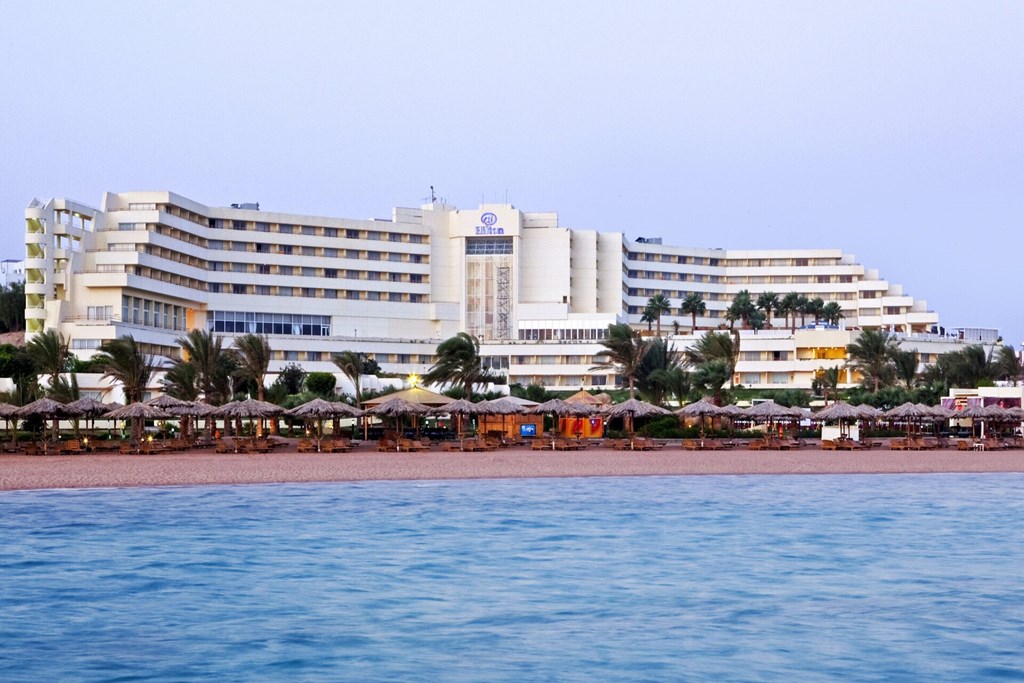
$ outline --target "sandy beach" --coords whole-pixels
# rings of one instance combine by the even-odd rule
[[[380,453],[365,444],[360,450],[342,454],[312,454],[286,450],[269,454],[217,454],[207,451],[142,455],[96,454],[65,456],[0,455],[0,490],[271,483],[514,478],[744,474],[775,474],[1024,472],[1024,450],[988,452],[878,450],[852,453],[806,449],[791,451],[761,451],[743,450],[692,452],[671,444],[661,451],[635,452],[595,448],[574,452],[509,449],[480,453],[443,452],[409,453]]]

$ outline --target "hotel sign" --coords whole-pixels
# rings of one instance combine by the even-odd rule
[[[476,235],[503,235],[505,229],[496,225],[498,218],[496,214],[492,212],[484,212],[480,218],[480,222],[484,225],[476,225],[475,232]]]

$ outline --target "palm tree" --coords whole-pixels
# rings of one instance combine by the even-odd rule
[[[244,380],[256,382],[257,390],[257,399],[262,402],[265,396],[264,385],[272,353],[270,346],[265,336],[252,333],[247,333],[235,338],[234,343],[234,353],[237,364],[235,374]]]
[[[361,353],[353,351],[347,350],[335,355],[332,359],[333,362],[346,377],[353,383],[355,394],[355,400],[357,405],[361,403],[361,379],[363,372],[363,367],[364,359]]]
[[[152,357],[144,353],[132,335],[125,335],[116,339],[105,341],[100,348],[100,353],[93,358],[94,362],[104,370],[103,377],[113,379],[121,384],[127,403],[140,402],[143,398],[151,378],[153,369]]]
[[[127,404],[143,401],[153,370],[153,358],[144,353],[132,335],[124,335],[122,337],[104,342],[100,348],[100,352],[93,359],[104,371],[103,378],[111,378],[121,384]],[[142,436],[142,420],[132,419],[131,424],[131,438],[133,443],[140,443]]]
[[[819,377],[823,391],[825,404],[827,405],[830,396],[836,396],[840,377],[840,368],[835,366],[820,370]]]
[[[686,350],[684,354],[688,363],[698,368],[710,362],[719,360],[724,363],[729,375],[730,386],[732,386],[732,379],[739,356],[739,340],[727,332],[707,331],[691,348]]]
[[[742,320],[744,325],[748,324],[750,315],[757,309],[748,290],[745,289],[738,292],[735,296],[727,312],[732,314],[730,321]]]
[[[760,310],[756,310],[751,312],[748,318],[748,324],[750,328],[756,331],[764,329],[766,324],[766,314]]]
[[[636,378],[636,387],[641,396],[658,405],[663,404],[667,387],[657,379],[658,373],[679,368],[681,356],[672,344],[661,337],[656,337],[649,342],[649,348],[643,359],[641,366]]]
[[[161,382],[165,393],[174,398],[185,401],[197,401],[201,391],[197,383],[196,367],[192,363],[179,359],[173,362]]]
[[[809,312],[808,307],[810,300],[804,295],[798,293],[794,310],[794,322],[795,320],[795,314],[799,313],[801,320],[801,328],[806,324],[806,317]]]
[[[971,344],[957,351],[942,354],[938,360],[950,385],[963,388],[974,388],[991,381],[997,376],[998,371],[993,359],[993,350],[987,353],[981,344]]]
[[[681,303],[681,312],[691,316],[691,332],[695,332],[697,328],[696,325],[696,319],[698,315],[704,315],[706,312],[706,305],[701,294],[697,292],[690,292],[685,297]]]
[[[634,398],[637,377],[641,370],[644,359],[652,347],[652,343],[644,341],[641,335],[626,324],[619,323],[609,325],[607,337],[598,343],[605,349],[597,354],[596,358],[605,358],[601,362],[590,368],[591,371],[606,370],[612,370],[627,380],[630,398]]]
[[[1016,352],[1013,346],[1001,346],[995,358],[996,372],[997,378],[1004,381],[1012,382],[1013,386],[1017,386],[1024,372],[1022,368],[1021,358]]]
[[[724,386],[727,381],[732,382],[732,373],[729,369],[726,361],[722,359],[715,359],[701,365],[693,374],[693,384],[701,388],[706,393],[711,395],[713,404],[720,405],[724,404]]]
[[[771,291],[767,291],[760,294],[757,299],[756,306],[765,312],[765,325],[771,328],[771,317],[773,312],[779,312],[781,302],[777,294]]]
[[[830,301],[823,306],[821,314],[823,320],[832,325],[838,326],[840,320],[845,317],[840,304],[834,301]]]
[[[663,293],[659,293],[652,296],[648,301],[646,309],[653,313],[657,328],[657,335],[661,337],[661,318],[663,314],[671,313],[671,302]]]
[[[683,367],[677,365],[672,367],[657,369],[650,373],[647,378],[650,383],[666,396],[670,396],[676,401],[681,404],[686,401],[692,390],[692,377],[690,372],[686,371]]]
[[[777,314],[785,315],[789,322],[791,317],[790,327],[792,333],[795,331],[796,317],[799,311],[800,301],[800,295],[796,292],[789,292],[783,297],[777,310]]]
[[[178,339],[184,358],[195,366],[197,382],[205,396],[205,401],[216,405],[230,399],[230,378],[233,362],[223,348],[223,338],[215,335],[210,331],[193,329],[184,337]]]
[[[865,383],[873,385],[873,393],[877,394],[880,387],[890,383],[894,374],[893,358],[899,349],[898,342],[894,336],[883,330],[869,330],[862,330],[856,340],[847,346],[848,364],[854,369],[860,372]]]
[[[649,307],[645,307],[644,311],[641,316],[640,321],[643,323],[647,323],[648,327],[648,331],[652,331],[654,321],[656,320],[656,316],[654,311]]]
[[[436,350],[437,361],[423,377],[423,381],[442,385],[462,385],[466,399],[471,401],[473,385],[484,380],[487,376],[482,366],[479,350],[479,341],[476,337],[465,332],[460,332],[440,343]]]
[[[62,373],[66,372],[72,356],[67,341],[62,334],[53,329],[48,329],[33,337],[26,345],[26,350],[39,373],[49,376],[51,393],[58,392]]]
[[[813,315],[815,324],[822,320],[825,303],[823,299],[819,297],[815,297],[809,300],[808,300],[804,307],[806,314]]]
[[[913,389],[918,377],[919,355],[918,351],[914,350],[897,350],[893,355],[893,365],[896,378],[902,381],[905,387],[908,391]]]

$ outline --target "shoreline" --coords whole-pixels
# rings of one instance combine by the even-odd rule
[[[21,490],[336,482],[586,477],[817,474],[1000,473],[1024,473],[1024,450],[969,452],[950,450],[926,451],[894,451],[884,450],[840,452],[808,448],[789,451],[734,450],[722,451],[685,451],[675,444],[658,451],[617,451],[599,447],[580,451],[535,451],[519,448],[473,453],[432,451],[421,453],[378,452],[366,446],[346,454],[298,453],[294,448],[267,454],[216,454],[209,450],[145,455],[95,454],[55,456],[0,455],[0,491]]]

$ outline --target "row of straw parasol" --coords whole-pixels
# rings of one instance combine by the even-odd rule
[[[530,408],[504,398],[475,403],[461,399],[441,406],[431,407],[399,398],[389,399],[364,411],[341,402],[333,402],[317,398],[287,411],[273,403],[250,399],[235,401],[216,407],[201,402],[183,401],[163,395],[146,403],[135,403],[124,406],[84,398],[66,405],[46,397],[20,407],[0,403],[0,416],[8,420],[35,417],[53,420],[54,436],[60,419],[74,418],[130,420],[133,424],[133,438],[137,438],[136,428],[145,419],[190,418],[259,419],[287,416],[317,423],[316,438],[322,439],[324,420],[345,417],[355,418],[367,415],[400,418],[404,416],[446,415],[455,416],[459,422],[457,433],[462,434],[461,417],[473,415],[551,414],[556,417],[585,417],[599,414],[611,418],[620,417],[627,420],[627,430],[631,431],[633,418],[673,414],[664,408],[634,398],[608,407],[553,399]],[[836,421],[842,426],[855,420],[884,420],[911,425],[949,419],[965,419],[995,421],[1022,421],[1021,409],[995,406],[973,406],[956,412],[939,406],[906,403],[884,412],[867,405],[854,406],[838,400],[809,417],[817,422]],[[676,415],[700,418],[702,439],[704,435],[705,418],[722,416],[770,423],[808,418],[803,410],[765,401],[746,410],[734,405],[718,406],[705,398],[674,411]]]

